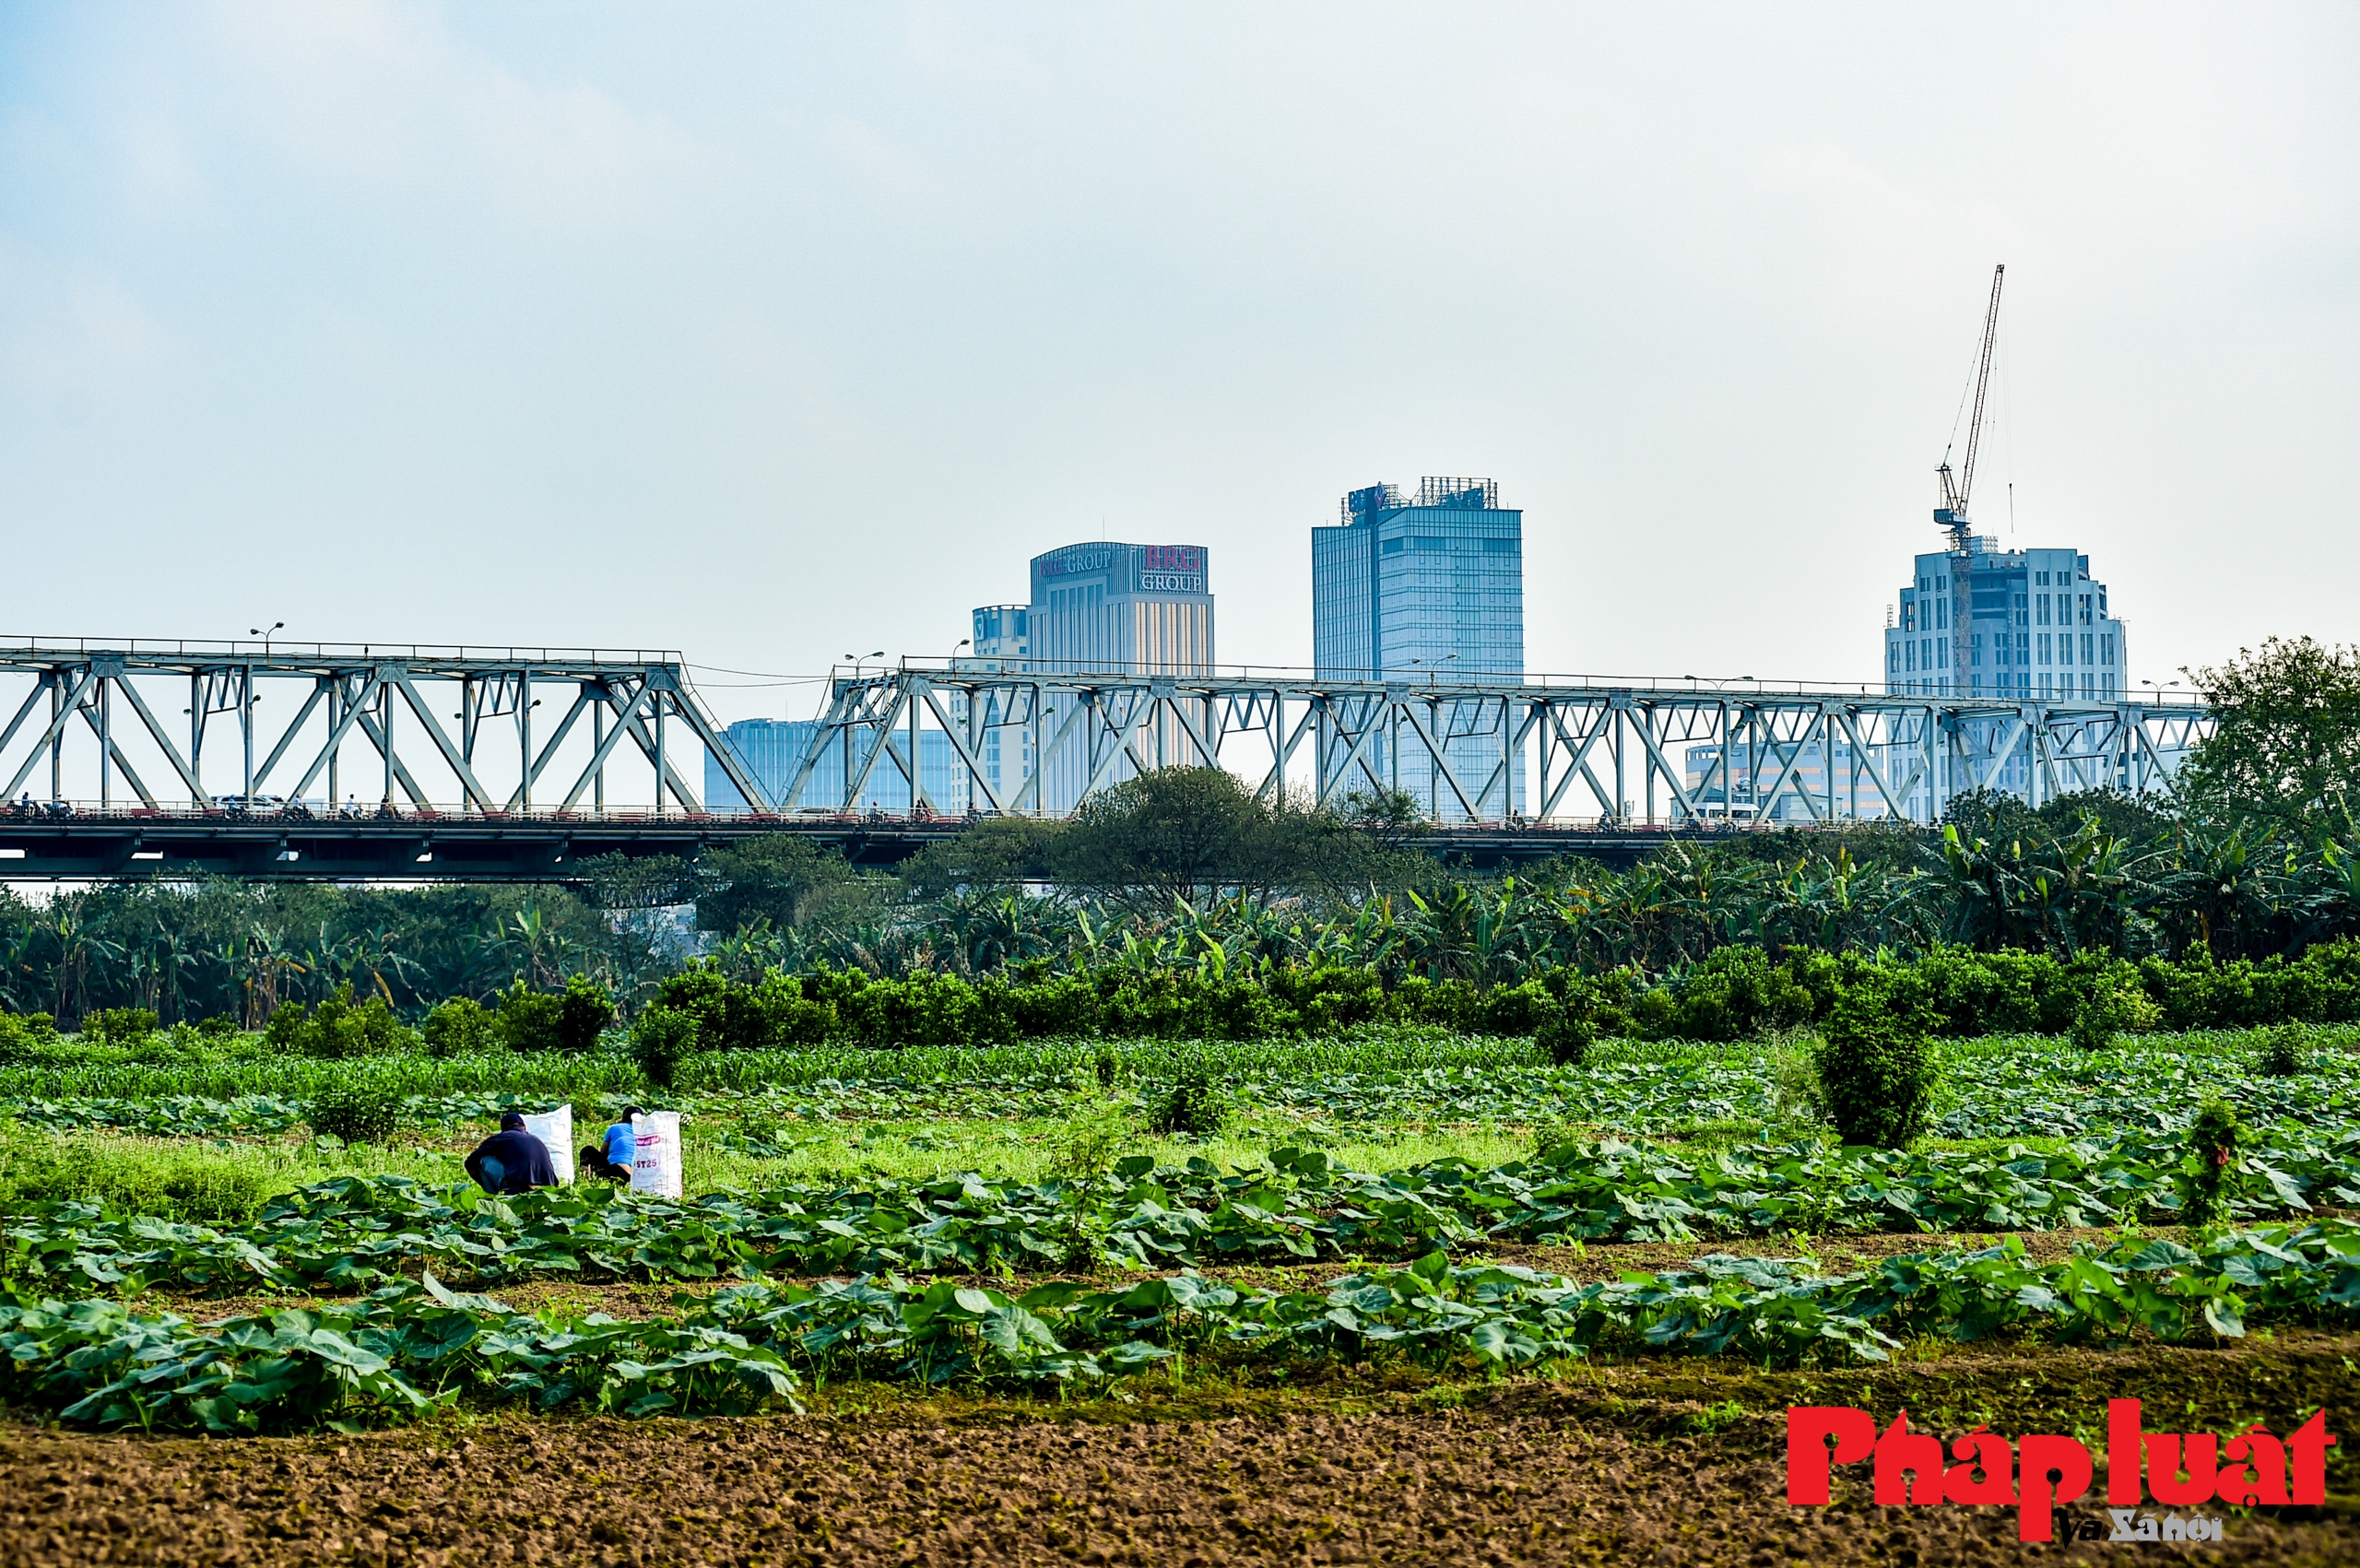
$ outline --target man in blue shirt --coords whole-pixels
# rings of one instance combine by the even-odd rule
[[[636,1134],[632,1119],[645,1113],[636,1105],[627,1105],[620,1112],[618,1121],[607,1129],[601,1145],[595,1145],[582,1151],[580,1164],[584,1174],[626,1184],[631,1180],[636,1155]]]
[[[511,1112],[502,1117],[502,1130],[482,1142],[466,1160],[466,1172],[486,1192],[504,1196],[519,1195],[535,1187],[557,1185],[557,1178],[548,1149],[538,1138],[526,1131],[523,1115]]]

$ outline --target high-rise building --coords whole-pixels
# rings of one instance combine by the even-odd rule
[[[1094,672],[1184,678],[1210,674],[1215,659],[1213,597],[1210,592],[1208,551],[1201,546],[1099,542],[1066,546],[1032,558],[1026,622],[1029,668],[1052,675]],[[1180,724],[1166,715],[1139,727],[1128,747],[1100,774],[1101,757],[1070,742],[1049,759],[1043,777],[1042,806],[1054,813],[1073,809],[1094,774],[1115,783],[1139,772],[1132,751],[1149,767],[1209,765]],[[1077,698],[1051,698],[1044,721],[1046,736],[1058,735]],[[1113,742],[1092,737],[1100,750]]]
[[[1897,614],[1883,632],[1887,686],[1891,693],[2109,701],[2129,696],[2125,624],[2109,611],[2107,587],[2091,577],[2089,557],[2069,549],[1997,550],[1994,539],[1971,536],[1965,558],[1942,551],[1917,556],[1915,581],[1900,590]]]
[[[995,674],[1026,669],[1030,648],[1030,605],[1013,604],[979,607],[973,611],[972,656],[957,661],[959,666]],[[1031,773],[1032,761],[1032,732],[1028,726],[1003,723],[1004,716],[994,710],[985,712],[978,727],[980,768],[991,788],[1007,800]],[[969,698],[955,697],[957,720],[967,721]],[[997,694],[988,694],[980,700],[988,705],[998,701]]]
[[[1412,500],[1385,483],[1352,491],[1342,500],[1339,524],[1313,528],[1314,662],[1320,679],[1467,685],[1521,683],[1525,669],[1520,510],[1500,508],[1496,481],[1485,478],[1427,477]],[[1469,702],[1435,718],[1451,772],[1473,791],[1498,770],[1508,742],[1497,705]],[[1375,770],[1387,784],[1429,804],[1443,820],[1466,817],[1453,792],[1435,789],[1436,774],[1422,740],[1403,745],[1388,735],[1375,741]],[[1509,767],[1504,811],[1521,810],[1524,782],[1517,768]]]
[[[2089,556],[2060,548],[2000,551],[1992,537],[1965,535],[1966,550],[1918,554],[1913,582],[1902,588],[1883,635],[1887,691],[1897,694],[2109,704],[2130,699],[2125,624],[2110,611],[2107,586],[2091,576]],[[1991,749],[2007,753],[1988,780],[1995,788],[2026,796],[2036,784],[2030,747],[2008,745],[2001,720],[1972,720],[1959,738],[1970,755]],[[1906,803],[1914,815],[1936,810],[1931,780],[1915,785]],[[1952,779],[1945,788],[1968,786]]]
[[[1044,672],[1065,673],[1102,670],[1129,674],[1196,675],[1208,672],[1214,660],[1214,620],[1205,547],[1191,545],[1139,545],[1103,542],[1066,546],[1032,558],[1026,630],[1030,656]]]
[[[792,783],[819,730],[816,722],[754,719],[730,724],[722,732],[774,803]],[[926,729],[919,737],[920,779],[936,813],[953,816],[967,811],[970,795],[966,772],[947,736]],[[859,811],[873,809],[902,817],[912,810],[911,790],[903,762],[908,754],[908,735],[897,729],[887,737],[887,751],[879,755],[853,807]],[[847,759],[841,736],[820,752],[795,806],[799,810],[834,811],[842,808]],[[705,799],[709,810],[745,811],[751,808],[709,752],[705,763]],[[855,747],[872,744],[874,731],[859,733]],[[860,760],[856,749],[849,763],[856,769]]]
[[[1006,666],[1005,661],[1020,661],[1029,656],[1029,605],[997,605],[975,607],[972,613],[972,657],[995,662],[985,666],[996,670]]]
[[[1373,486],[1344,496],[1339,525],[1313,528],[1315,661],[1321,679],[1423,679],[1439,669],[1449,681],[1520,681],[1524,673],[1520,509],[1501,509],[1495,480],[1428,477],[1411,501],[1391,485]]]

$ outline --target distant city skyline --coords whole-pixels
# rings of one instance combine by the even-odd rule
[[[1067,6],[525,7],[258,4],[151,8],[17,6],[0,67],[0,509],[10,553],[0,633],[233,638],[256,626],[318,642],[682,648],[723,717],[811,713],[818,678],[846,651],[940,658],[972,605],[1028,596],[1007,562],[1072,539],[1191,540],[1222,560],[1223,660],[1311,666],[1302,534],[1348,489],[1413,463],[1499,477],[1526,512],[1527,670],[1882,683],[1865,630],[1920,550],[1995,263],[2009,281],[1976,521],[2005,548],[2071,539],[2137,612],[2139,672],[2165,680],[2278,632],[2360,641],[2342,434],[2360,423],[2359,10],[2331,6],[1726,9],[1415,7],[1102,10]],[[1941,112],[1926,112],[1928,61],[1940,60]]]

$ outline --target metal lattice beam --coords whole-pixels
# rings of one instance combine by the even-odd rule
[[[1401,787],[1437,822],[1693,821],[1938,817],[1953,794],[1982,785],[2037,798],[2093,784],[2168,790],[2180,760],[2211,725],[2196,704],[2066,699],[2002,701],[1695,683],[1483,682],[1412,684],[1117,670],[1069,674],[956,663],[836,678],[805,753],[783,776],[765,777],[745,760],[696,698],[678,654],[33,642],[0,644],[0,773],[16,797],[47,758],[52,808],[94,800],[112,811],[117,779],[148,813],[178,811],[144,781],[168,779],[195,812],[289,808],[262,790],[301,760],[292,797],[304,809],[331,808],[342,767],[383,774],[372,809],[488,820],[576,817],[606,809],[612,770],[620,768],[642,813],[707,816],[692,780],[698,757],[761,817],[855,814],[879,776],[915,811],[1065,815],[1092,793],[1172,760],[1213,761],[1241,774],[1268,800],[1292,790],[1332,807],[1357,790]],[[183,751],[163,723],[176,693],[190,722]],[[553,769],[572,785],[552,808],[534,799]],[[534,730],[541,701],[566,702],[558,724]],[[206,740],[228,719],[232,758]],[[513,745],[483,744],[513,725]],[[262,726],[263,706],[292,716]],[[822,776],[834,798],[810,798]]]

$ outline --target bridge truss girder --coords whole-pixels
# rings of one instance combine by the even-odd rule
[[[1216,761],[1246,778],[1265,799],[1291,788],[1331,807],[1353,794],[1405,788],[1434,820],[1682,821],[1801,811],[1816,822],[1871,816],[1932,821],[1953,796],[1977,787],[2013,787],[2032,802],[2106,784],[2135,793],[2168,789],[2182,756],[2210,727],[2209,714],[2193,705],[2059,699],[1999,701],[1897,694],[1580,685],[1416,684],[962,670],[899,669],[837,682],[800,767],[775,800],[748,791],[758,810],[856,812],[879,769],[905,783],[911,801],[939,813],[926,783],[926,734],[939,733],[954,781],[975,811],[1056,815],[1119,779],[1173,760]],[[1012,785],[979,761],[993,731],[1019,732],[1032,764]],[[837,796],[820,800],[812,788],[823,758],[842,758]],[[1711,748],[1711,763],[1693,780],[1679,753],[1697,745]]]
[[[1819,821],[1871,815],[1929,820],[1953,794],[1985,785],[2015,787],[2035,802],[2080,787],[2166,788],[2180,759],[2211,724],[2194,705],[2056,700],[2009,701],[1850,691],[1629,684],[1414,683],[909,666],[838,680],[797,771],[773,792],[730,746],[697,700],[678,654],[30,643],[0,646],[0,777],[13,800],[40,774],[47,799],[63,802],[68,752],[103,806],[161,811],[183,795],[198,811],[266,796],[368,798],[376,808],[500,819],[607,811],[609,769],[627,757],[659,814],[703,815],[686,752],[701,749],[758,815],[859,812],[876,779],[905,781],[914,816],[972,810],[1057,816],[1120,779],[1169,762],[1218,762],[1268,799],[1288,792],[1333,807],[1352,794],[1403,789],[1436,821],[1679,822],[1783,813]],[[1003,772],[985,761],[992,737],[1014,738],[1026,764]],[[928,757],[944,758],[954,795],[937,800]],[[814,780],[830,756],[833,797],[821,799]],[[1684,752],[1701,745],[1710,763],[1692,775]]]
[[[702,813],[702,804],[678,764],[679,739],[714,755],[733,783],[757,799],[760,787],[693,697],[678,655],[504,652],[495,654],[363,647],[253,650],[178,643],[104,647],[33,643],[0,646],[0,799],[26,799],[34,775],[45,772],[43,799],[65,802],[69,752],[86,748],[99,806],[113,808],[124,790],[152,812],[183,795],[196,810],[264,798],[361,798],[356,775],[373,774],[368,797],[378,808],[437,808],[433,789],[447,778],[460,815],[529,814],[549,804],[540,786],[571,781],[556,809],[607,806],[608,771],[625,747],[647,770],[656,812]],[[568,701],[562,717],[537,741],[535,715],[548,694]],[[188,720],[184,744],[159,716],[177,707]],[[293,717],[276,727],[263,718],[266,699],[272,714],[292,706]],[[130,750],[163,771],[152,787]],[[222,741],[235,749],[223,777]]]

